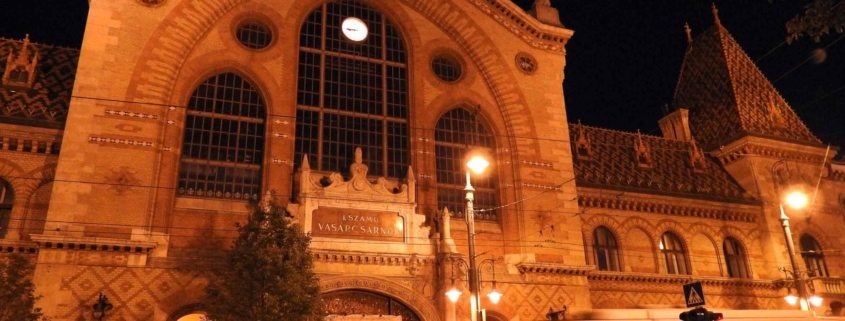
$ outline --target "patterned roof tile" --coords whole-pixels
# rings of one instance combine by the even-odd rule
[[[748,193],[713,159],[704,155],[692,142],[688,142],[586,126],[578,124],[570,124],[570,132],[577,183],[586,186],[590,185],[613,189],[633,190],[649,193],[655,193],[697,198],[742,202],[753,201],[753,197]],[[650,158],[645,167],[642,158],[638,159],[635,147],[639,140],[649,147]],[[579,148],[579,142],[589,141],[589,148]]]
[[[74,83],[79,56],[79,49],[56,47],[47,45],[30,43],[30,54],[34,56],[37,51],[38,57],[36,76],[31,88],[0,85],[0,122],[10,122],[42,127],[60,128],[64,126]],[[6,58],[11,54],[16,55],[20,54],[24,41],[0,38],[0,72],[0,76],[5,72],[6,64]]]
[[[690,129],[694,137],[709,151],[747,134],[752,134],[790,141],[819,144],[820,140],[816,138],[729,33],[719,24],[707,30],[693,40],[687,50],[675,94],[675,106],[689,109]]]

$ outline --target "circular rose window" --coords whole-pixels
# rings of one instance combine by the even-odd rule
[[[537,63],[533,56],[524,52],[522,52],[516,55],[516,64],[519,69],[523,72],[527,74],[533,74],[537,69]]]

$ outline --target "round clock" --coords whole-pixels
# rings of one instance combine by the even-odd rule
[[[358,18],[353,17],[349,17],[344,19],[341,25],[342,32],[347,39],[353,42],[362,42],[367,38],[368,34],[368,28],[365,22]]]

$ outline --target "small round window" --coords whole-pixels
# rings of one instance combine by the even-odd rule
[[[516,60],[516,64],[520,70],[524,73],[529,74],[533,74],[537,69],[537,63],[533,56],[525,52],[517,53]]]
[[[456,59],[448,55],[441,55],[443,54],[435,56],[431,63],[431,67],[435,75],[440,79],[446,82],[454,82],[461,78],[462,73],[461,66]]]
[[[240,43],[248,48],[257,50],[266,48],[272,43],[273,37],[272,33],[266,25],[258,22],[251,21],[240,24],[236,31],[236,37]]]

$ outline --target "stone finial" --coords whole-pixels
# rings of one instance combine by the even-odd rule
[[[33,59],[29,61],[30,53],[30,45],[29,34],[26,35],[21,49],[16,58],[13,52],[10,53],[7,59],[5,71],[2,77],[2,84],[5,85],[31,88],[35,78],[36,68],[39,56],[38,52],[36,50]]]
[[[689,23],[685,23],[684,28],[687,38],[688,44],[691,44],[693,40],[691,34],[691,29],[688,24]]]
[[[653,163],[648,144],[643,141],[641,132],[638,129],[636,136],[634,147],[635,151],[635,156],[639,167],[644,168],[651,168]]]
[[[412,167],[410,166],[408,167],[407,180],[409,182],[414,182],[416,181],[415,174]]]
[[[358,164],[362,164],[362,151],[360,147],[356,147],[355,151],[354,152],[354,163]]]
[[[531,9],[527,12],[539,21],[545,24],[558,27],[564,27],[560,21],[558,10],[551,6],[551,0],[535,0],[535,1]]]
[[[711,10],[713,14],[714,17],[714,21],[715,25],[721,28],[722,26],[720,19],[718,15],[718,10],[714,2],[711,5]]]
[[[451,213],[448,208],[449,207],[444,207],[439,213],[438,219],[441,225],[440,227],[441,235],[440,233],[441,240],[446,240],[451,238],[450,232],[451,232],[450,222],[451,218]]]
[[[300,169],[303,171],[310,171],[310,166],[309,162],[308,157],[307,155],[303,155],[303,157]]]
[[[353,164],[350,165],[350,171],[353,176],[353,178],[356,177],[366,178],[368,171],[368,166],[365,164],[363,164],[362,155],[362,150],[360,147],[356,147],[354,154],[354,159]]]

